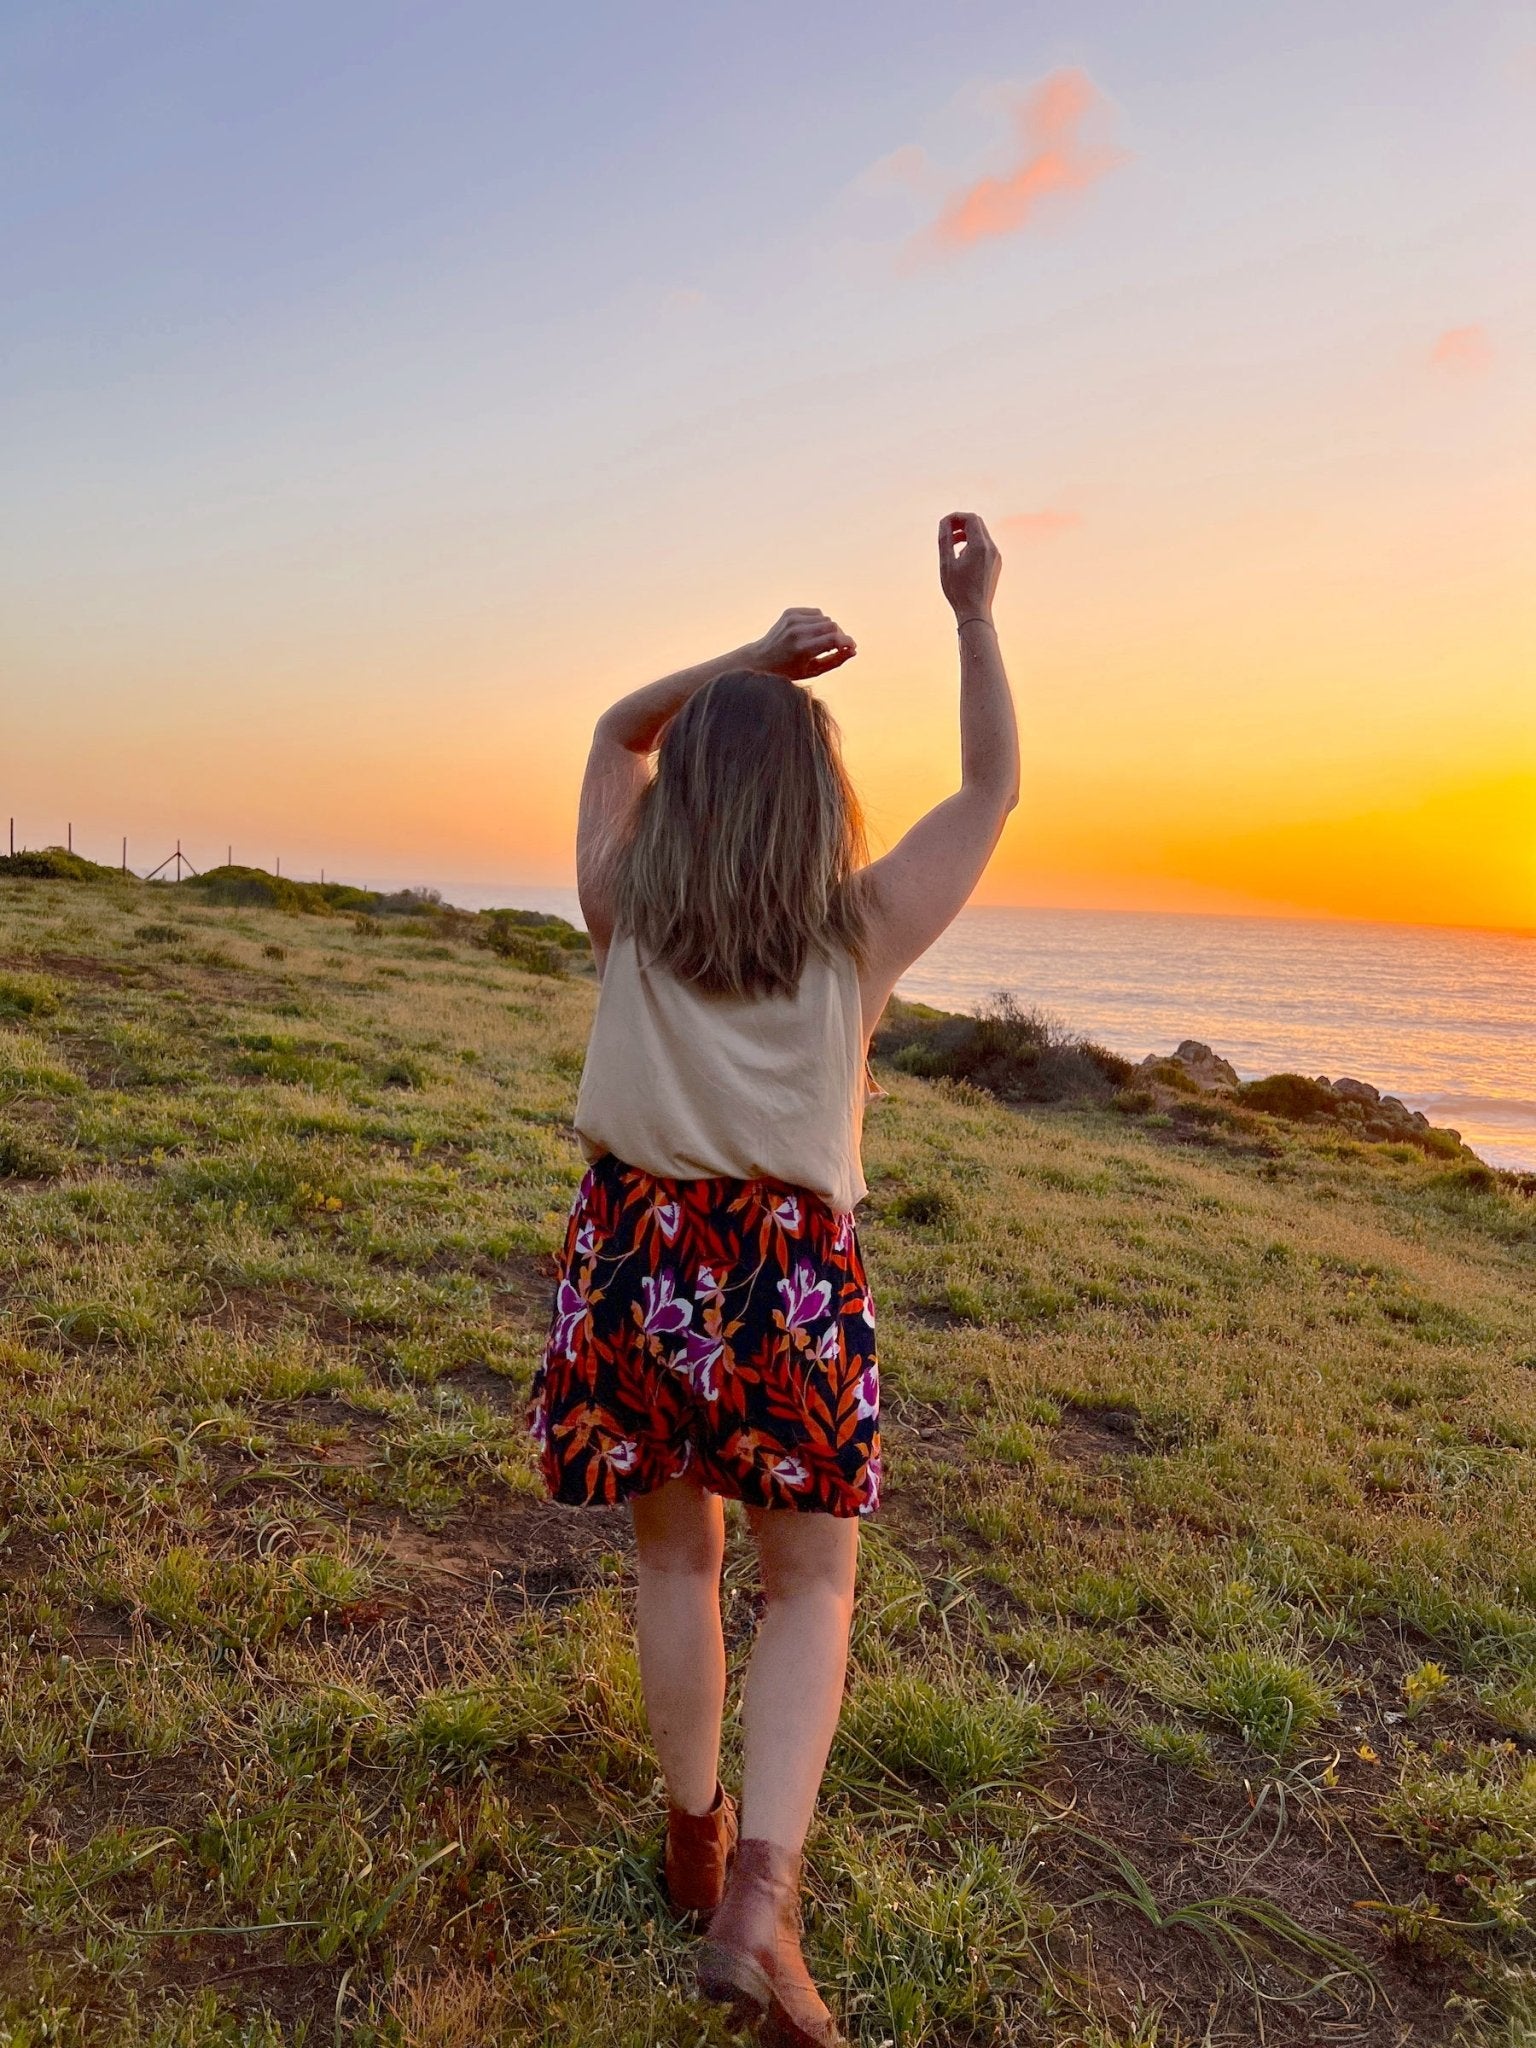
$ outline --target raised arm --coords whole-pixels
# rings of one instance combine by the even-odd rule
[[[992,602],[1001,568],[1001,557],[982,520],[974,514],[952,514],[939,523],[940,585],[955,611],[959,638],[961,787],[916,822],[890,852],[864,870],[869,893],[869,942],[861,980],[865,1026],[872,1028],[902,972],[947,928],[978,882],[1019,793],[1020,761],[1014,704],[992,618]]]
[[[612,859],[624,839],[636,802],[651,779],[650,760],[668,723],[698,690],[722,674],[744,669],[805,681],[836,668],[856,654],[855,645],[828,616],[814,608],[788,609],[762,638],[709,661],[651,683],[620,699],[598,719],[582,785],[577,828],[577,884],[581,904],[600,972],[613,931]]]

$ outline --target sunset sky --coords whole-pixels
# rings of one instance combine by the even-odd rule
[[[200,864],[235,855],[298,874],[535,885],[569,881],[576,790],[592,718],[623,688],[757,635],[786,604],[823,605],[859,640],[860,657],[826,684],[879,846],[948,789],[957,771],[954,639],[933,572],[937,516],[974,506],[1005,547],[1000,623],[1023,715],[1025,794],[979,896],[989,902],[1296,913],[1536,927],[1536,7],[1376,0],[1022,7],[1012,0],[524,5],[290,0],[7,0],[0,12],[0,808],[28,844],[59,840],[147,866],[179,836]]]

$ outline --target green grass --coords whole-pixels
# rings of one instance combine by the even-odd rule
[[[594,989],[554,927],[369,909],[314,916],[65,870],[0,881],[0,2039],[52,2048],[468,2048],[500,2042],[724,2044],[729,2030],[688,1996],[689,1941],[669,1919],[655,1877],[662,1809],[629,1631],[630,1547],[623,1520],[548,1507],[519,1420],[546,1312],[547,1267],[580,1167],[568,1127]],[[1458,1162],[1262,1114],[1205,1122],[1130,1100],[1009,1109],[970,1083],[886,1067],[868,1127],[864,1242],[880,1307],[889,1501],[866,1535],[847,1707],[812,1848],[807,1943],[862,2048],[1051,2042],[1074,2048],[1528,2041],[1536,1999],[1531,1745],[1536,1731],[1536,1202]],[[728,1638],[738,1672],[755,1627],[750,1550],[734,1525],[725,1579]]]

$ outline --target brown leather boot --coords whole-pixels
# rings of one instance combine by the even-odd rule
[[[712,1915],[721,1902],[737,1836],[736,1808],[718,1785],[714,1802],[704,1815],[691,1815],[674,1806],[669,1807],[665,1856],[665,1884],[674,1911],[681,1916],[701,1917]]]
[[[725,1896],[711,1923],[700,1953],[697,1981],[704,1996],[731,2007],[737,2021],[759,2021],[764,2039],[780,2048],[845,2048],[844,2040],[808,1974],[801,1950],[799,1896],[801,1857],[764,1839],[741,1840]]]

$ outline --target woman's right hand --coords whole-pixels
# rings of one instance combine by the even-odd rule
[[[826,613],[814,608],[792,608],[784,612],[772,628],[751,649],[752,665],[762,672],[782,676],[794,682],[810,681],[854,658],[856,645]]]
[[[959,621],[973,618],[990,619],[992,602],[1001,571],[1001,555],[981,518],[973,513],[952,513],[941,520],[938,532],[941,586]]]

